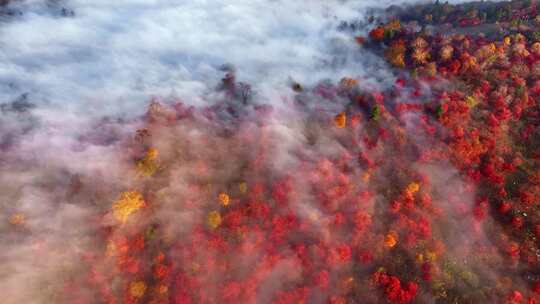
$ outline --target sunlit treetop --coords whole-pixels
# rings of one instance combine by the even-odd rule
[[[343,112],[335,116],[334,121],[336,127],[341,128],[345,128],[347,120],[347,117],[345,113]]]
[[[137,174],[140,176],[147,177],[154,175],[160,168],[158,160],[159,152],[156,148],[150,148],[147,152],[143,159],[139,160],[136,165]]]
[[[9,221],[10,224],[15,226],[24,224],[25,220],[25,218],[24,214],[20,213],[17,213],[10,216]]]
[[[230,198],[228,194],[224,193],[220,193],[218,196],[218,199],[221,205],[222,204],[224,206],[228,206],[230,202]]]
[[[397,243],[397,234],[394,232],[390,232],[385,236],[384,241],[385,246],[390,248],[394,247]]]
[[[340,84],[343,87],[347,89],[350,89],[358,85],[358,80],[352,78],[346,77],[345,77],[341,79]]]
[[[145,206],[145,203],[141,194],[136,191],[130,191],[128,192],[123,192],[120,197],[113,205],[113,214],[116,219],[124,224],[128,220],[129,216],[136,212]]]
[[[222,220],[221,214],[217,211],[211,211],[208,215],[207,221],[209,226],[213,229],[214,229],[218,228],[221,224]]]
[[[130,284],[130,295],[135,298],[139,298],[143,297],[145,293],[147,288],[146,284],[142,281],[135,281]]]

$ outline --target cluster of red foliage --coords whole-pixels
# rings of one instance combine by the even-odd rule
[[[371,46],[376,50],[383,49],[390,64],[411,71],[415,82],[423,82],[430,85],[433,97],[412,105],[403,103],[395,105],[395,113],[415,111],[424,116],[426,123],[435,126],[433,137],[448,145],[436,154],[439,159],[448,159],[477,190],[478,201],[472,210],[473,217],[478,221],[489,221],[491,226],[495,226],[500,234],[491,236],[499,244],[500,252],[506,254],[515,272],[521,269],[535,269],[539,267],[538,223],[540,223],[538,181],[540,169],[538,150],[540,143],[539,129],[540,123],[538,82],[540,78],[538,71],[540,64],[540,46],[534,24],[518,27],[503,23],[509,29],[506,35],[492,35],[489,39],[481,33],[466,35],[456,33],[451,35],[416,33],[404,27],[400,30],[393,30],[392,35],[369,35],[377,43]],[[538,294],[534,289],[540,278],[528,276],[525,286],[517,284],[516,288],[527,288],[521,291],[529,294],[528,304],[537,301]],[[530,19],[536,18],[536,6],[532,7],[521,7],[520,12]],[[508,301],[512,303],[523,303],[524,299],[521,292],[513,291]],[[395,209],[399,210],[400,204],[395,202]],[[482,22],[475,19],[476,26]],[[381,26],[377,29],[383,29],[389,26]],[[460,89],[449,90],[453,86]],[[423,160],[433,160],[431,156]]]
[[[374,281],[379,285],[383,287],[386,296],[389,301],[393,303],[404,304],[410,303],[415,297],[418,290],[418,285],[413,282],[408,282],[404,287],[399,279],[399,278],[380,272],[376,272],[374,275]]]
[[[101,252],[93,252],[88,260],[90,266],[89,284],[106,303],[287,303],[309,302],[348,303],[361,296],[374,297],[381,286],[387,300],[397,303],[410,303],[415,298],[419,285],[411,281],[403,286],[391,275],[373,285],[369,276],[374,267],[392,265],[397,273],[400,262],[388,261],[394,252],[402,250],[424,257],[410,271],[427,283],[432,272],[429,265],[445,250],[432,235],[432,219],[438,215],[432,204],[428,180],[405,163],[399,153],[411,148],[412,142],[405,139],[402,131],[390,127],[397,123],[384,108],[385,94],[376,92],[356,96],[357,106],[353,112],[344,112],[338,121],[330,110],[320,122],[327,131],[319,136],[330,139],[351,139],[346,152],[328,155],[314,153],[309,161],[300,157],[295,166],[284,172],[274,169],[270,155],[274,142],[269,140],[265,126],[248,131],[247,136],[240,130],[200,139],[206,144],[219,142],[225,145],[258,147],[258,151],[218,152],[216,156],[223,161],[245,163],[242,170],[224,181],[209,179],[217,193],[207,191],[198,178],[191,180],[189,197],[194,199],[179,203],[185,211],[200,215],[186,231],[171,238],[158,221],[146,220],[163,204],[156,192],[163,187],[163,179],[179,160],[159,149],[163,134],[179,134],[195,127],[211,134],[212,128],[240,128],[245,122],[215,119],[224,108],[202,109],[188,109],[179,103],[170,108],[154,101],[148,111],[146,128],[138,132],[132,148],[138,170],[148,166],[159,168],[143,176],[144,187],[138,186],[145,201],[137,211],[130,203],[116,204],[125,209],[125,220],[114,229],[106,229],[101,236],[106,245]],[[381,204],[374,211],[376,185],[386,176],[399,183],[399,190],[388,194],[389,201]],[[190,162],[201,165],[194,169],[201,178],[205,173],[222,174],[207,165],[208,156],[194,154]],[[324,103],[357,89],[355,84],[335,89],[335,94],[324,93]],[[190,155],[190,145],[179,145],[176,150]],[[364,149],[353,137],[362,138],[368,143]],[[313,197],[307,205],[299,198],[303,195]],[[392,154],[383,152],[397,146],[402,148]],[[306,147],[301,145],[298,150],[305,153]],[[246,176],[246,181],[238,180],[238,176]],[[151,162],[160,160],[160,167]],[[351,123],[353,117],[358,121],[355,125]]]

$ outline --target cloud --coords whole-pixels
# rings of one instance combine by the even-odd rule
[[[14,7],[20,6],[25,15],[6,22],[0,30],[0,44],[3,50],[0,59],[0,82],[6,89],[0,97],[5,100],[26,92],[32,93],[37,98],[77,110],[81,108],[103,111],[134,111],[152,95],[177,94],[188,97],[198,96],[218,83],[221,75],[218,69],[223,63],[230,63],[237,68],[239,79],[254,84],[265,98],[273,98],[291,77],[299,81],[313,84],[326,77],[339,78],[346,75],[367,76],[363,58],[376,61],[366,53],[359,52],[354,42],[336,30],[337,23],[342,20],[361,17],[366,7],[383,7],[396,1],[229,1],[224,5],[217,5],[212,1],[65,1],[63,6],[75,11],[75,17],[63,17],[58,15],[59,6],[48,6],[39,1],[13,3]],[[337,55],[361,60],[349,60],[338,65],[329,65]]]

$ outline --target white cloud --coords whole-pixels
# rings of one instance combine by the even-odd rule
[[[84,104],[85,110],[96,107],[98,111],[135,110],[152,95],[167,95],[174,92],[184,97],[193,97],[216,85],[222,75],[216,68],[225,63],[230,63],[237,67],[239,79],[253,84],[269,95],[280,90],[290,76],[300,81],[312,83],[329,76],[364,75],[368,72],[364,66],[366,54],[361,54],[350,38],[335,31],[339,20],[360,17],[365,8],[375,6],[379,7],[412,1],[288,1],[238,0],[222,2],[201,0],[189,1],[96,1],[74,0],[65,2],[67,6],[75,11],[75,18],[63,18],[39,1],[23,2],[24,17],[4,23],[0,29],[0,83],[5,89],[0,97],[5,100],[24,92],[31,92],[34,96],[77,109]],[[357,57],[338,69],[327,64],[337,55]]]

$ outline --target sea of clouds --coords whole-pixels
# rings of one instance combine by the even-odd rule
[[[26,92],[34,102],[49,103],[87,114],[91,112],[141,111],[140,105],[152,95],[174,95],[184,97],[195,103],[200,95],[217,85],[223,74],[219,68],[225,64],[233,65],[238,72],[239,80],[253,84],[264,99],[272,99],[291,79],[310,85],[326,78],[337,79],[346,76],[384,79],[385,73],[376,59],[359,49],[351,38],[336,29],[340,21],[364,18],[368,9],[418,2],[407,0],[358,1],[318,0],[294,1],[263,0],[207,1],[138,0],[120,1],[59,1],[27,0],[13,3],[10,7],[21,10],[24,15],[7,19],[0,25],[0,100],[6,102]],[[74,14],[61,15],[62,7]]]

